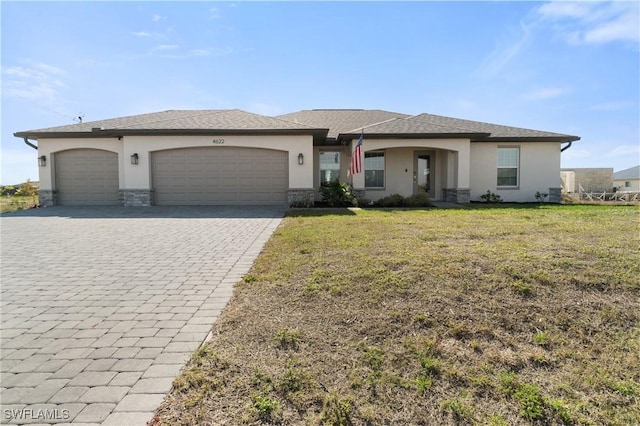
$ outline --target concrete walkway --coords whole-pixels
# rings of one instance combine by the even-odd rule
[[[0,390],[1,424],[64,424],[145,425],[172,386],[172,382],[190,356],[203,342],[232,294],[234,284],[245,274],[281,220],[285,209],[260,207],[74,208],[53,207],[4,215],[0,218],[1,254]]]

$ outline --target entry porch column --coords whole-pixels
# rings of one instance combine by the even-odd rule
[[[460,141],[456,143],[457,147],[457,151],[447,151],[447,175],[446,186],[443,190],[443,197],[444,201],[452,202],[462,204],[470,203],[470,140]]]

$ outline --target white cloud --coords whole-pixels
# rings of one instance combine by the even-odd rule
[[[229,47],[221,48],[201,48],[185,50],[180,49],[180,45],[160,45],[153,48],[149,53],[151,55],[157,56],[169,59],[183,59],[195,57],[222,56],[233,53],[234,49]]]
[[[53,80],[53,74],[60,76],[59,75],[65,74],[65,71],[57,67],[42,63],[38,63],[29,68],[19,67],[21,66],[5,67],[2,68],[2,73],[10,77],[41,80]]]
[[[637,11],[634,14],[631,10],[611,21],[605,22],[598,25],[596,27],[585,32],[583,38],[585,43],[605,43],[617,41],[623,41],[640,42],[640,24]]]
[[[572,18],[576,19],[588,17],[592,9],[593,4],[591,4],[584,2],[583,3],[559,1],[551,1],[553,2],[546,3],[539,7],[538,12],[542,17],[549,19],[553,19]]]
[[[523,97],[527,100],[536,101],[544,100],[558,97],[568,92],[568,90],[566,89],[554,87],[550,87],[548,88],[543,88],[537,89],[525,94]]]
[[[485,58],[479,68],[480,73],[486,76],[496,76],[516,58],[526,52],[537,35],[543,32],[547,34],[553,34],[570,44],[602,44],[618,42],[640,44],[640,2],[634,1],[583,2],[551,1],[535,7],[531,11],[525,18],[521,20],[518,27],[509,28],[504,38],[497,41],[494,49]]]
[[[634,155],[634,153],[637,157],[640,153],[640,145],[619,145],[607,153],[605,157],[618,157],[623,156]]]
[[[166,19],[166,16],[162,16],[158,14],[154,14],[152,17],[152,21],[154,22],[158,22]]]
[[[66,74],[66,73],[63,69],[43,63],[40,63],[36,64],[36,67],[44,72],[52,74],[61,75]]]
[[[209,12],[210,14],[210,18],[213,19],[218,19],[220,18],[220,14],[218,9],[214,7],[215,8],[210,8]]]
[[[44,63],[37,63],[29,67],[11,66],[2,68],[3,79],[2,92],[4,96],[52,104],[59,102],[59,89],[65,87],[65,83],[61,79],[66,73],[63,69]]]
[[[518,29],[511,29],[509,36],[498,42],[494,49],[484,60],[480,68],[481,73],[487,75],[494,75],[498,73],[510,62],[530,45],[531,39],[532,25],[521,21]]]
[[[167,35],[162,33],[157,32],[137,31],[136,32],[132,32],[130,33],[132,36],[144,39],[148,39],[163,40],[167,39]],[[167,34],[173,30],[169,27],[166,31]]]
[[[552,30],[558,33],[570,44],[601,44],[615,42],[625,42],[640,43],[640,2],[563,2],[556,1],[544,4],[537,9],[537,16],[543,22],[552,23]]]
[[[153,51],[160,51],[173,50],[179,48],[179,45],[174,44],[168,45],[170,44],[161,44],[163,45],[159,45],[153,48]]]
[[[212,52],[208,49],[194,49],[190,51],[190,54],[194,56],[209,56],[211,53]]]
[[[626,109],[634,105],[634,103],[629,101],[613,101],[609,102],[605,102],[588,107],[587,110],[596,111],[616,111]]]
[[[28,70],[21,67],[7,67],[2,69],[2,73],[5,75],[12,77],[24,78],[28,78],[33,76],[33,70]]]

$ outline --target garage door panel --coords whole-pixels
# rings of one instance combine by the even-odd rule
[[[116,153],[108,151],[92,149],[74,149],[55,153],[55,178],[58,200],[58,204],[63,205],[120,205],[119,195],[118,162],[118,157]]]
[[[238,185],[241,187],[245,187],[252,188],[255,183],[254,179],[244,176],[240,176],[238,179]]]
[[[285,204],[287,199],[288,177],[287,152],[263,149],[231,147],[202,147],[160,151],[152,154],[153,180],[156,205],[174,205],[187,204],[191,205],[268,204]]]

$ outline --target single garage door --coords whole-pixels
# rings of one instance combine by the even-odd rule
[[[75,150],[62,151],[55,154],[55,173],[57,193],[57,203],[61,205],[120,205],[119,196],[118,161],[118,157],[116,153],[108,151],[92,149],[73,149]]]
[[[152,154],[153,170],[153,186],[155,193],[155,204],[160,205],[270,205],[285,204],[287,200],[288,176],[287,152],[264,149],[229,147],[199,147],[159,151]]]

